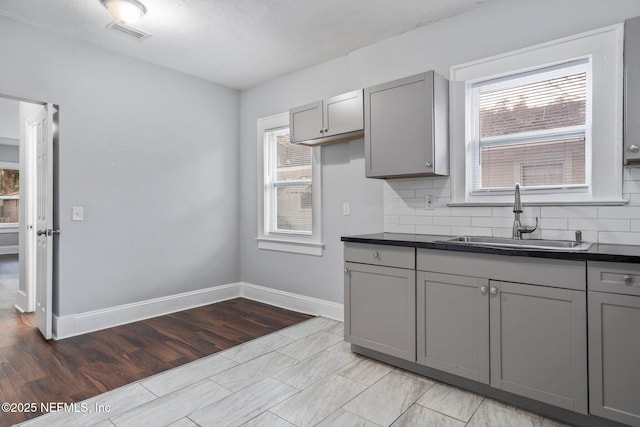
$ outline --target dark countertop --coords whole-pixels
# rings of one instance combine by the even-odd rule
[[[345,242],[362,243],[395,246],[445,250],[502,255],[575,260],[616,262],[629,263],[640,263],[640,246],[604,244],[594,244],[588,251],[552,250],[544,250],[524,248],[510,248],[455,244],[442,242],[455,236],[428,235],[395,233],[377,233],[373,234],[350,236],[342,236],[341,240]]]

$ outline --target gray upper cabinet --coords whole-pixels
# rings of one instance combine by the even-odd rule
[[[363,90],[358,90],[291,109],[290,114],[291,143],[303,143],[307,145],[318,145],[322,144],[340,142],[361,137],[363,129]]]
[[[640,266],[632,264],[588,262],[589,287],[588,310],[590,413],[599,416],[633,426],[640,426],[640,288],[638,284],[640,277]]]
[[[415,250],[411,248],[379,247],[373,245],[345,244],[345,280],[344,285],[345,340],[354,344],[410,361],[415,361]],[[399,268],[395,266],[405,266],[410,268]],[[387,264],[392,266],[383,266],[379,264]]]
[[[624,91],[624,149],[625,163],[631,163],[640,164],[640,17],[625,21],[624,60],[624,72],[625,76]]]
[[[364,92],[366,177],[385,178],[419,176],[449,175],[448,124],[448,80],[432,71],[424,73],[368,88]]]

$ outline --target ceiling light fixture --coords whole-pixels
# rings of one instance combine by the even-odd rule
[[[137,0],[101,0],[101,2],[115,20],[123,24],[129,24],[133,23],[143,16],[146,12],[145,6]]]

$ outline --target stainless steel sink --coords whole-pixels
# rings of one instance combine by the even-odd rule
[[[507,238],[488,237],[478,236],[462,236],[442,241],[440,242],[476,246],[503,247],[509,248],[547,250],[566,251],[587,251],[592,245],[592,243],[560,240],[530,239],[524,239],[520,240]]]

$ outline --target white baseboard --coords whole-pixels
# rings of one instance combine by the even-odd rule
[[[0,255],[11,254],[18,254],[19,252],[19,246],[17,245],[11,245],[7,246],[0,246]]]
[[[239,297],[242,297],[287,309],[304,313],[322,316],[343,321],[343,305],[332,302],[243,282],[238,282],[205,289],[98,310],[65,316],[53,316],[53,335],[56,340],[70,337],[146,319]]]
[[[343,321],[344,315],[344,306],[341,304],[306,296],[269,288],[244,282],[242,282],[242,297],[253,300],[294,311],[331,318],[336,320]]]
[[[116,326],[146,319],[226,300],[239,297],[241,293],[241,283],[233,283],[200,290],[128,304],[77,314],[65,316],[53,316],[53,335],[56,340],[66,338]]]

